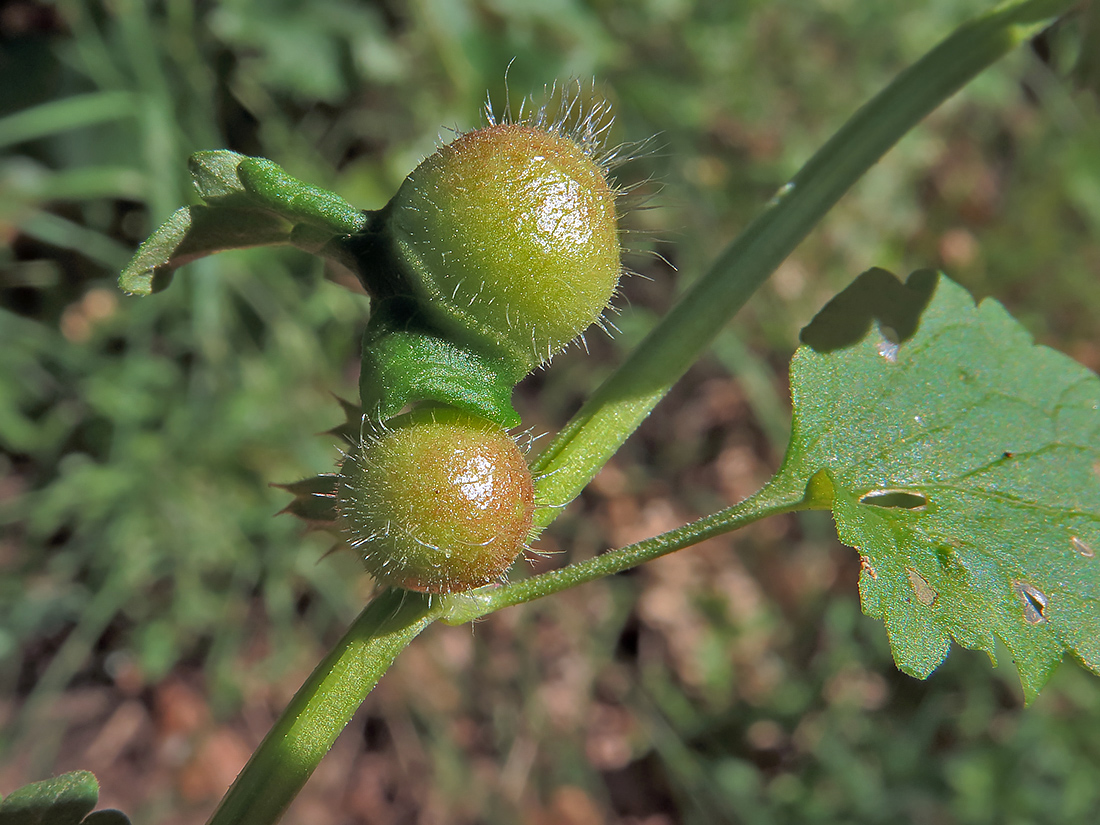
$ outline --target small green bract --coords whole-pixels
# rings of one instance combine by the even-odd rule
[[[525,458],[510,435],[493,422],[454,408],[430,405],[392,419],[348,453],[341,467],[337,488],[339,518],[353,548],[360,553],[367,571],[383,584],[432,593],[460,592],[501,580],[526,545],[531,532],[534,503],[533,483]]]
[[[465,134],[436,152],[410,174],[390,204],[390,226],[397,256],[408,269],[407,278],[433,322],[480,347],[490,346],[531,368],[543,363],[601,317],[615,291],[621,272],[615,193],[590,145],[578,141],[561,129],[546,129],[526,123],[500,123]]]

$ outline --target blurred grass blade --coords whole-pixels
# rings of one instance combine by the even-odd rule
[[[106,235],[45,211],[34,211],[19,222],[19,228],[27,235],[45,243],[61,248],[78,252],[109,270],[117,270],[124,265],[130,253],[126,247]]]
[[[35,195],[40,200],[46,201],[61,200],[87,200],[101,198],[123,199],[138,201],[145,199],[147,189],[146,178],[135,169],[122,166],[91,166],[64,170],[47,174],[41,181]]]
[[[148,190],[147,179],[142,173],[132,167],[111,165],[92,165],[56,170],[25,157],[17,156],[0,164],[0,189],[6,202],[5,209],[15,206],[16,212],[22,204],[40,204],[45,202],[63,200],[71,201],[107,198],[139,201],[145,198]]]
[[[1074,72],[1077,83],[1082,87],[1088,89],[1100,99],[1100,2],[1093,0],[1084,8],[1081,26],[1082,32],[1079,56]]]
[[[0,147],[6,146],[40,138],[60,132],[123,118],[137,116],[137,100],[131,92],[111,91],[86,94],[48,103],[44,103],[0,119]]]

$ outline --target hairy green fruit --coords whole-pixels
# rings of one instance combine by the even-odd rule
[[[615,196],[599,163],[568,134],[521,123],[504,123],[467,133],[429,157],[410,174],[390,204],[389,225],[397,257],[406,266],[409,283],[429,320],[475,347],[502,350],[529,369],[543,363],[600,317],[614,293],[621,271]]]
[[[344,459],[337,486],[338,513],[353,548],[360,552],[367,570],[381,583],[431,593],[461,592],[500,580],[528,542],[534,507],[533,483],[525,458],[512,438],[495,423],[453,407],[431,406],[391,419],[380,432],[365,440]]]

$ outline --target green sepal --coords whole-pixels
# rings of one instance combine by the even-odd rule
[[[503,359],[482,355],[423,329],[396,329],[385,312],[378,312],[372,320],[364,337],[360,392],[364,413],[377,420],[384,420],[396,415],[409,404],[421,401],[433,401],[447,404],[481,416],[508,428],[517,426],[521,420],[511,403],[512,389],[526,372]]]
[[[382,209],[368,216],[368,222],[362,231],[347,239],[345,248],[356,264],[352,268],[367,292],[376,302],[390,301],[431,335],[452,340],[463,351],[482,353],[475,358],[484,359],[520,380],[540,364],[531,352],[516,347],[489,325],[479,321],[454,303],[449,295],[444,295],[432,287],[433,280],[414,251],[393,235],[392,201]]]
[[[305,183],[290,176],[277,164],[267,159],[246,157],[241,160],[237,168],[237,174],[243,187],[258,205],[268,208],[297,223],[305,223],[338,234],[350,235],[360,231],[366,226],[368,216],[334,193]]]
[[[339,437],[349,443],[353,442],[359,437],[363,421],[363,413],[360,404],[350,402],[334,394],[332,395],[340,405],[345,416],[344,422],[324,432],[323,434]]]
[[[337,518],[336,503],[337,474],[321,474],[286,484],[271,484],[292,494],[294,498],[280,513],[289,513],[301,519],[321,526],[335,522]]]

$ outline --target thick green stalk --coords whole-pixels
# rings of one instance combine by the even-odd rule
[[[1028,0],[1006,4],[963,25],[869,101],[823,146],[728,248],[596,392],[534,463],[539,501],[550,503],[536,514],[538,526],[546,526],[586,485],[751,296],[849,188],[901,138],[933,110],[984,69],[1072,6],[1075,0]]]
[[[342,639],[314,671],[245,766],[211,818],[208,825],[267,825],[278,821],[345,726],[401,650],[436,617],[427,597],[407,591],[387,590],[371,601]]]

